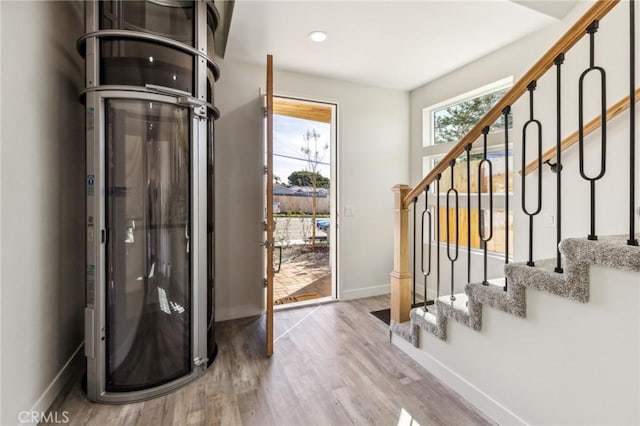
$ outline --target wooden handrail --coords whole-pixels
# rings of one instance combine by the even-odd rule
[[[608,121],[630,108],[630,97],[626,96],[606,110],[606,121]],[[585,136],[590,134],[596,130],[601,126],[601,116],[596,117],[584,125],[583,130]],[[561,143],[561,151],[564,151],[578,142],[579,137],[579,133],[577,130],[565,138]],[[556,157],[556,146],[553,146],[542,155],[542,161],[543,163]],[[526,176],[537,169],[537,158],[525,166],[524,173]],[[640,100],[640,87],[635,92],[636,102]],[[522,175],[523,171],[521,170],[518,172]]]
[[[408,206],[412,200],[420,195],[424,188],[434,180],[437,175],[443,172],[448,168],[451,161],[456,159],[463,153],[466,146],[474,142],[481,134],[483,128],[492,125],[500,116],[505,108],[518,100],[527,90],[529,83],[540,78],[553,64],[558,55],[565,53],[585,35],[587,27],[595,20],[599,20],[607,14],[620,0],[598,0],[517,82],[449,152],[406,196],[403,200],[403,205]]]

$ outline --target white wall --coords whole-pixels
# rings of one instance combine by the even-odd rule
[[[353,205],[355,216],[339,218],[338,265],[339,296],[342,300],[388,292],[393,256],[392,230],[393,202],[391,186],[408,182],[408,131],[409,101],[407,92],[385,89],[277,70],[277,56],[275,56],[274,90],[278,94],[338,103],[338,206]],[[259,314],[262,310],[262,248],[258,245],[262,238],[260,223],[262,219],[262,121],[260,109],[259,89],[265,86],[265,67],[218,59],[221,69],[221,78],[216,86],[215,103],[223,113],[216,125],[216,320]]]
[[[2,1],[1,6],[1,106],[2,114],[0,179],[2,270],[1,327],[2,351],[2,424],[17,424],[19,410],[45,410],[60,390],[66,371],[59,374],[83,340],[84,272],[84,166],[83,109],[77,98],[83,82],[82,61],[74,45],[83,30],[82,2],[18,2]]]

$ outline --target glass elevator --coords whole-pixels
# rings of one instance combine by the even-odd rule
[[[115,0],[111,1],[86,1],[85,6],[86,33],[77,43],[86,65],[86,85],[81,94],[86,108],[86,224],[87,246],[86,267],[85,354],[87,361],[86,391],[89,400],[116,403],[143,400],[166,393],[198,377],[215,358],[213,256],[214,247],[213,198],[213,125],[219,114],[214,105],[214,84],[219,76],[219,69],[213,60],[214,34],[219,18],[212,1],[154,0],[140,1]]]

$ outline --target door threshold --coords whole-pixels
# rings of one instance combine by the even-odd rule
[[[337,302],[339,300],[331,296],[324,297],[285,304],[279,305],[274,305],[274,311],[280,311],[285,310],[305,307],[325,304]]]

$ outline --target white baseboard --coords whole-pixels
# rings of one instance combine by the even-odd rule
[[[369,297],[388,294],[390,293],[390,283],[381,285],[344,290],[340,292],[339,300],[343,301]]]
[[[435,358],[424,351],[415,347],[410,343],[401,337],[393,335],[392,340],[393,344],[407,354],[420,365],[474,406],[492,420],[499,424],[510,425],[526,425],[527,423],[522,419],[485,393],[479,389]]]
[[[230,306],[220,307],[216,307],[215,316],[215,321],[218,322],[223,321],[254,316],[259,316],[263,314],[263,308],[254,304],[249,305]]]
[[[84,346],[84,340],[76,349],[51,382],[29,410],[30,413],[46,413],[54,401],[60,394],[72,378],[74,372],[72,366],[75,364],[76,358],[84,357],[84,351],[82,350]],[[35,425],[38,423],[20,422],[21,425]],[[25,420],[28,416],[24,416]]]

